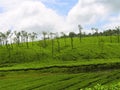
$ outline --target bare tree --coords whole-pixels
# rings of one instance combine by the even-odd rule
[[[95,28],[96,35],[98,38],[98,28]]]
[[[58,33],[55,34],[56,36],[58,48],[58,52],[60,52],[60,46],[59,35]]]
[[[71,39],[71,44],[72,50],[74,45],[73,42],[73,38],[75,35],[75,33],[73,32],[71,32],[70,31],[69,36]]]
[[[17,40],[14,41],[17,41],[18,47],[20,44],[20,39],[21,33],[16,31],[14,31],[14,33],[16,37]]]
[[[21,42],[24,43],[25,41],[25,34],[24,36],[25,31],[23,29],[21,32]]]
[[[120,41],[120,35],[119,37],[120,31],[120,26],[119,26],[117,27],[116,28],[117,32],[118,44]]]
[[[24,35],[27,48],[29,48],[28,42],[28,38],[29,36],[27,32],[24,32]]]
[[[79,39],[81,43],[82,37],[82,26],[80,25],[78,25],[79,31]]]
[[[8,39],[11,32],[9,29],[7,32],[3,33],[1,33],[1,37],[3,38],[0,39],[3,39],[3,45],[5,42],[5,44],[8,49]]]
[[[92,32],[92,35],[94,35],[94,28],[91,28]]]
[[[95,34],[98,38],[98,28],[91,28],[91,29],[93,33],[93,36]],[[95,32],[94,33],[94,31],[95,31]]]
[[[64,37],[65,48],[67,46],[66,41],[66,34],[63,32],[61,32],[63,39]]]
[[[32,47],[34,45],[33,42],[37,37],[37,33],[33,32],[31,33],[28,34],[28,35],[30,38],[32,42]]]
[[[11,48],[8,44],[8,40],[11,33],[11,30],[6,31],[8,32],[2,33],[3,38],[5,42],[6,47],[8,52],[9,57],[8,58],[10,61],[11,53]]]
[[[12,32],[9,36],[10,42],[11,47],[13,48],[13,44],[12,46],[13,42],[12,44],[12,38],[13,34]]]
[[[18,42],[18,46],[20,42],[20,36],[21,38],[21,42],[27,43],[26,44],[27,48],[29,48],[28,42],[29,34],[29,33],[25,31],[20,31],[22,32],[16,32],[18,33],[15,32],[16,37],[17,37]]]
[[[52,57],[54,57],[54,41],[53,37],[54,33],[51,32],[50,34],[52,43]]]
[[[43,36],[44,43],[44,47],[46,47],[47,43],[46,45],[46,38],[47,32],[42,32]]]
[[[112,44],[112,31],[113,30],[109,29],[110,35],[110,41]]]
[[[0,32],[0,44],[2,47],[3,37],[2,36],[2,32]]]

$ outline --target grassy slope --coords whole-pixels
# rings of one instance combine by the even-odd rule
[[[89,37],[83,38],[81,43],[79,42],[79,38],[74,38],[74,49],[71,49],[70,43],[70,39],[68,37],[66,41],[67,45],[65,48],[64,43],[64,39],[60,39],[60,44],[61,52],[58,52],[56,39],[55,41],[54,39],[54,58],[52,58],[51,51],[51,41],[49,40],[47,40],[47,47],[45,48],[41,47],[43,46],[43,41],[35,42],[34,43],[33,47],[31,42],[30,44],[29,42],[29,48],[26,48],[26,44],[24,42],[23,46],[21,43],[20,47],[13,45],[13,49],[10,49],[10,57],[9,55],[9,51],[5,48],[7,47],[0,47],[0,68],[1,66],[0,70],[4,69],[9,69],[32,68],[36,68],[52,66],[62,66],[68,65],[66,66],[79,65],[87,65],[91,64],[108,63],[113,63],[120,62],[120,44],[118,43],[117,42],[117,37],[114,36],[112,39],[113,39],[112,43],[110,43],[109,36],[107,37],[98,37],[100,38],[94,37]],[[100,41],[103,40],[103,42]]]
[[[65,48],[64,43],[64,39],[60,39],[61,52],[59,53],[57,49],[57,44],[55,39],[54,41],[55,45],[54,46],[54,58],[52,58],[51,51],[51,42],[49,39],[47,42],[47,47],[43,49],[42,45],[43,41],[36,42],[35,41],[33,47],[31,42],[30,44],[29,42],[29,49],[26,48],[26,44],[25,43],[19,47],[15,45],[13,45],[13,49],[9,50],[11,55],[9,59],[9,51],[5,48],[7,47],[0,47],[0,90],[27,90],[31,89],[36,90],[66,90],[79,90],[80,88],[91,87],[97,84],[97,83],[104,84],[102,85],[108,84],[108,85],[116,83],[120,81],[120,70],[106,70],[105,72],[104,69],[112,65],[114,66],[109,68],[111,69],[115,66],[119,67],[120,59],[120,54],[119,56],[120,50],[120,45],[117,41],[117,37],[113,37],[113,41],[114,42],[110,43],[109,37],[99,37],[101,38],[93,37],[87,37],[82,39],[82,43],[79,43],[79,39],[78,38],[74,38],[74,49],[71,49],[70,44],[70,40],[68,37],[67,41],[67,45]],[[94,72],[77,72],[82,69],[85,70],[89,70],[89,68],[93,69],[98,68],[96,69],[102,68],[103,70],[102,71]],[[37,70],[15,71],[9,71],[9,70],[28,69],[38,69],[43,68],[45,69]],[[105,42],[100,42],[101,39],[105,40],[103,41]],[[53,65],[53,68],[45,68],[48,67],[52,67]],[[7,72],[2,71],[4,70],[8,70]],[[103,64],[103,66],[101,67],[100,65]],[[103,68],[104,64],[106,66]],[[86,68],[85,66],[90,66]]]

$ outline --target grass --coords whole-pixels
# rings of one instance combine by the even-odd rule
[[[80,88],[91,87],[97,84],[98,83],[106,85],[109,85],[118,83],[120,79],[120,70],[115,70],[111,71],[98,72],[86,73],[79,73],[75,74],[59,73],[52,73],[46,72],[48,73],[42,73],[38,71],[18,71],[17,73],[15,72],[1,72],[0,75],[0,89],[3,90],[79,90]]]
[[[79,42],[79,38],[74,38],[74,49],[71,49],[70,42],[70,38],[67,38],[66,42],[67,44],[67,46],[64,45],[64,39],[60,39],[60,52],[58,52],[56,39],[55,41],[54,39],[54,57],[52,57],[51,50],[51,40],[47,40],[47,45],[45,49],[43,46],[43,41],[36,42],[32,43],[34,44],[33,46],[31,42],[30,44],[29,42],[29,48],[27,48],[25,43],[21,44],[19,47],[15,44],[14,43],[13,48],[11,48],[8,50],[5,46],[1,47],[0,48],[0,70],[4,69],[23,68],[33,68],[53,66],[61,66],[68,65],[66,66],[79,65],[93,64],[104,63],[111,63],[120,62],[120,54],[119,56],[120,51],[119,42],[118,44],[115,36],[113,36],[113,41],[114,42],[110,43],[109,38],[109,36],[104,36],[102,37],[96,38],[98,37],[86,37],[82,39],[82,43]],[[104,43],[100,41],[104,39]]]
[[[67,45],[65,46],[63,37],[60,40],[60,52],[58,51],[56,39],[54,39],[54,54],[53,58],[51,53],[52,51],[51,40],[47,40],[47,46],[43,48],[43,41],[37,41],[33,43],[34,45],[30,42],[29,43],[29,48],[27,48],[25,43],[20,44],[20,47],[13,43],[13,47],[12,49],[11,45],[9,49],[4,46],[0,46],[0,90],[31,90],[29,89],[36,90],[80,90],[80,88],[92,87],[98,83],[102,85],[109,85],[118,83],[120,80],[120,49],[120,45],[117,41],[117,37],[116,36],[112,36],[113,41],[111,44],[110,41],[109,36],[103,36],[99,37],[88,37],[82,38],[82,42],[80,44],[79,39],[80,38],[74,38],[74,47],[72,50],[70,43],[70,38],[67,38]]]
[[[113,85],[109,85],[107,86],[98,84],[91,88],[79,89],[82,90],[120,90],[120,83]]]
[[[70,67],[68,66],[78,66],[89,65],[93,65],[102,64],[100,65],[104,64],[108,64],[108,65],[113,63],[114,65],[117,61],[118,64],[120,61],[119,59],[100,59],[94,60],[96,59],[92,60],[88,60],[84,61],[86,60],[82,60],[78,61],[80,60],[76,61],[59,61],[55,60],[52,62],[48,61],[44,62],[38,62],[40,61],[35,62],[31,62],[27,63],[18,64],[8,67],[10,66],[6,67],[1,67],[0,70],[10,70],[19,69],[23,69],[36,68],[36,69],[39,68],[51,67],[56,66],[60,67],[64,66],[68,67],[66,66]]]
[[[100,49],[99,45],[98,40],[95,39],[97,38],[86,37],[85,39],[84,37],[82,43],[79,43],[79,39],[78,38],[74,38],[74,49],[71,49],[70,44],[70,40],[68,37],[67,41],[67,45],[65,48],[64,44],[63,39],[60,39],[61,52],[59,53],[57,50],[57,44],[56,40],[54,40],[55,44],[54,42],[54,58],[59,59],[65,60],[64,59],[64,57],[68,58],[70,58],[64,55],[68,54],[66,55],[72,55],[72,58],[74,55],[74,57],[81,56],[82,59],[85,59],[85,56],[82,57],[82,56],[85,52],[87,56],[88,53],[89,55],[91,51],[95,51],[92,56],[95,54],[96,55],[99,55],[100,51]],[[14,58],[15,60],[13,61],[24,58],[25,61],[24,62],[31,59],[31,57],[35,59],[33,60],[38,60],[36,59],[42,60],[46,59],[46,55],[47,56],[51,59],[52,59],[51,56],[51,42],[49,39],[47,42],[47,47],[45,48],[42,47],[42,41],[36,42],[34,42],[34,46],[31,45],[31,43],[29,43],[29,48],[25,48],[27,47],[23,44],[20,46],[19,47],[15,45],[14,44],[13,49],[9,50],[11,51],[11,55],[14,55],[14,57],[11,56],[10,59]],[[119,46],[118,48],[119,44],[117,43],[108,43],[106,40],[105,45],[104,54],[108,49],[110,52],[108,53],[112,53],[111,50],[109,49],[113,49],[112,48],[117,51],[118,50],[119,52]],[[4,47],[0,49],[2,52],[0,53],[2,57],[0,58],[7,60],[8,58],[6,59],[4,58],[9,56],[7,51],[9,51]],[[36,58],[39,57],[42,55],[42,57],[40,58]],[[97,58],[98,57],[94,56],[93,58]],[[21,58],[19,57],[19,56],[23,56]],[[73,52],[74,52],[74,54],[70,53]],[[60,59],[59,56],[62,56]],[[104,37],[105,39],[107,38],[105,37]],[[81,57],[77,58],[79,59]],[[19,61],[15,61],[17,62],[19,62]],[[18,58],[16,57],[18,57],[20,58]],[[75,59],[77,59],[76,57]],[[22,60],[21,62],[23,62]],[[92,42],[93,41],[95,42]],[[28,56],[30,57],[27,57]],[[11,61],[12,63],[12,60]]]

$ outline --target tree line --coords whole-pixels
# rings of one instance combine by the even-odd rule
[[[61,34],[57,33],[48,33],[44,31],[41,33],[43,36],[44,45],[42,46],[46,47],[46,39],[50,39],[55,38],[57,39],[58,47],[59,45],[59,38],[64,38],[65,45],[66,47],[66,38],[69,37],[71,38],[71,46],[74,46],[72,45],[73,39],[73,37],[79,37],[79,41],[81,42],[82,41],[82,37],[95,36],[110,36],[111,39],[111,36],[118,36],[118,42],[119,42],[120,26],[116,27],[115,29],[111,29],[105,30],[102,32],[97,29],[99,28],[91,28],[92,33],[88,33],[88,34],[83,31],[82,29],[83,29],[81,25],[78,25],[79,31],[80,32],[76,34],[75,32],[69,32],[69,34],[68,35],[63,32],[59,33]],[[30,33],[27,32],[22,30],[23,31],[16,32],[18,31],[11,32],[11,30],[9,30],[5,32],[3,33],[4,32],[0,32],[0,43],[1,47],[3,45],[9,46],[7,45],[10,44],[12,45],[13,43],[17,43],[18,47],[20,44],[21,43],[26,43],[27,48],[29,47],[28,45],[28,41],[29,43],[31,40],[33,46],[33,42],[36,38],[37,40],[37,38],[39,34],[34,32]],[[111,41],[112,43],[112,40]]]
[[[91,28],[92,33],[88,33],[88,34],[84,32],[82,27],[83,26],[79,25],[78,26],[79,33],[76,34],[75,32],[69,32],[69,34],[68,35],[63,32],[59,33],[48,33],[44,31],[40,34],[34,32],[30,33],[27,32],[23,30],[21,31],[17,31],[11,32],[13,31],[9,30],[3,33],[4,32],[0,32],[0,47],[5,46],[6,46],[7,50],[8,48],[9,55],[10,53],[11,48],[13,48],[13,44],[16,44],[18,47],[21,46],[25,45],[28,49],[29,47],[29,42],[32,42],[32,47],[34,44],[33,42],[41,35],[42,35],[43,43],[42,47],[45,48],[47,47],[47,43],[46,40],[50,39],[51,43],[51,49],[52,57],[54,57],[54,41],[55,43],[54,39],[56,39],[57,43],[57,48],[58,52],[61,52],[60,39],[61,38],[63,38],[64,42],[64,45],[66,48],[67,44],[67,38],[70,38],[70,42],[72,43],[70,43],[72,50],[74,47],[74,39],[75,37],[79,38],[79,42],[82,43],[82,38],[85,37],[94,36],[98,37],[103,36],[108,36],[110,37],[110,41],[112,44],[112,37],[113,35],[118,37],[117,38],[118,44],[120,41],[119,36],[120,32],[120,28],[119,26],[114,29],[109,29],[102,32],[99,31],[98,28]],[[104,44],[103,42],[105,41],[101,40],[100,41],[99,43],[101,48],[103,49],[103,44]]]

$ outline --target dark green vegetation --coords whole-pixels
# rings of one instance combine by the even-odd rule
[[[78,36],[80,37],[75,37],[75,33],[71,32],[70,38],[65,36],[65,34],[63,38],[59,38],[57,34],[55,39],[53,39],[54,32],[50,34],[51,39],[45,39],[46,37],[46,33],[43,34],[44,38],[44,39],[39,41],[33,42],[33,39],[32,41],[28,43],[28,41],[23,42],[20,43],[20,41],[16,42],[16,44],[11,44],[1,45],[0,48],[0,90],[27,90],[31,89],[42,90],[78,90],[81,88],[92,87],[98,83],[102,84],[103,85],[109,85],[118,83],[120,80],[120,43],[117,41],[119,40],[117,35],[107,36],[99,36],[94,35],[89,37],[88,36],[84,37],[80,35]],[[28,37],[24,37],[26,38],[27,41]],[[18,39],[19,41],[19,37],[17,37]]]
[[[72,74],[64,73],[51,73],[44,71],[46,70],[40,71],[42,70],[34,71],[33,71],[29,70],[31,71],[27,71],[9,72],[1,72],[0,75],[0,90],[79,90],[81,88],[91,87],[97,84],[97,83],[101,83],[103,85],[113,85],[120,81],[120,70],[107,71],[99,72],[81,73]]]

